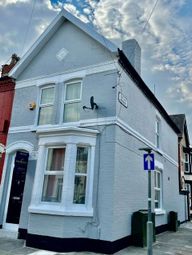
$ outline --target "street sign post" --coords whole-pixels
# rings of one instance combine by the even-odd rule
[[[148,213],[147,230],[147,253],[148,255],[152,255],[153,253],[152,249],[153,237],[153,230],[152,213],[152,204],[151,187],[151,171],[155,169],[155,163],[154,154],[150,152],[153,150],[149,148],[142,148],[139,150],[143,150],[147,152],[147,153],[143,155],[144,170],[147,170],[148,172]]]

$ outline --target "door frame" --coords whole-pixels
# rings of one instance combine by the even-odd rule
[[[9,201],[10,197],[11,187],[13,175],[14,166],[16,154],[16,153],[15,151],[12,155],[8,155],[12,157],[11,162],[11,169],[10,173],[8,186],[7,191],[6,201],[5,206],[3,220],[3,228],[8,230],[17,231],[18,229],[18,224],[16,224],[6,223],[7,214],[8,210]]]
[[[2,181],[2,186],[4,190],[4,185],[6,176],[5,172],[6,172],[8,167],[11,166],[10,174],[8,176],[8,184],[6,192],[5,205],[3,215],[3,222],[2,227],[5,229],[13,231],[18,231],[19,225],[19,224],[6,223],[6,219],[8,210],[9,199],[10,197],[11,187],[13,175],[14,166],[16,154],[17,151],[24,151],[30,154],[28,160],[33,159],[35,154],[34,151],[34,145],[28,142],[24,141],[19,141],[11,144],[6,148],[6,166],[4,166],[4,175]],[[12,156],[10,166],[8,163],[10,156],[11,158]]]

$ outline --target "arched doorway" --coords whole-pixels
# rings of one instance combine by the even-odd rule
[[[29,143],[25,142],[20,142],[9,145],[6,151],[7,153],[6,168],[6,172],[5,177],[3,181],[4,185],[3,190],[3,195],[2,199],[6,202],[4,202],[3,224],[3,228],[13,230],[18,230],[22,206],[24,191],[29,156],[31,157],[33,150],[33,145]]]

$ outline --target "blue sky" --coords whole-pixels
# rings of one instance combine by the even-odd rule
[[[187,117],[188,127],[191,139],[192,139],[192,45],[192,14],[192,1],[188,0],[159,0],[153,13],[150,19],[149,18],[152,10],[157,0],[73,0],[39,0],[0,0],[0,63],[1,65],[7,62],[13,52],[21,56],[45,29],[46,27],[57,14],[63,6],[64,7],[85,22],[92,22],[96,29],[105,36],[120,46],[122,41],[129,38],[135,38],[139,43],[142,49],[142,78],[156,95],[169,114],[185,113]]]

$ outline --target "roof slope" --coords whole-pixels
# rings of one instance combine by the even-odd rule
[[[86,23],[83,22],[64,9],[63,8],[60,12],[46,29],[37,40],[25,54],[11,71],[9,75],[14,78],[17,78],[25,68],[30,62],[38,53],[53,35],[57,30],[62,23],[66,20],[70,21],[73,24],[83,31],[107,49],[112,53],[117,53],[118,50],[116,45],[115,45],[110,41],[104,37],[100,34],[96,32],[90,24]]]
[[[181,138],[185,135],[187,147],[188,146],[190,145],[189,135],[188,132],[186,119],[185,114],[176,114],[174,115],[170,115],[171,118],[175,124],[176,124],[180,131],[179,137]]]
[[[181,135],[184,131],[184,126],[186,121],[185,114],[177,114],[173,115],[170,115],[170,116],[173,121],[177,126],[179,129],[181,133]]]

